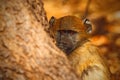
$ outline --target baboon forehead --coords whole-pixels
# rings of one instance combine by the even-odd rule
[[[58,30],[73,30],[77,32],[81,32],[85,30],[84,24],[81,22],[83,21],[78,18],[74,16],[65,16],[63,17],[62,17],[56,20],[55,25],[53,26],[58,26]]]

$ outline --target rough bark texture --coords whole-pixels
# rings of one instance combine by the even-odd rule
[[[68,62],[68,61],[63,53],[58,49],[56,47],[52,42],[52,41],[45,32],[43,27],[48,27],[48,25],[44,9],[43,10],[43,5],[41,1],[42,0],[0,0],[0,80],[78,80],[77,76],[75,75]]]

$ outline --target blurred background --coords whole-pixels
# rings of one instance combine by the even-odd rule
[[[105,58],[109,66],[110,70],[112,74],[112,80],[120,80],[120,0],[43,0],[44,4],[44,8],[45,8],[47,14],[48,20],[53,16],[57,18],[62,17],[66,15],[73,15],[82,18],[87,17],[92,22],[93,26],[93,32],[91,38],[92,43],[96,45],[100,48],[103,53],[102,54]]]

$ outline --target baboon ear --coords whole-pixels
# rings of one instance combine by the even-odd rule
[[[56,17],[52,16],[49,21],[50,28],[52,25],[53,27],[54,21],[55,23],[55,18]]]
[[[91,23],[88,19],[84,19],[83,22],[86,28],[86,32],[89,34],[92,33],[92,27]]]

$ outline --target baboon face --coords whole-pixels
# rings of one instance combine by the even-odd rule
[[[78,36],[79,38],[78,32],[77,32],[70,30],[58,30],[55,36],[56,36],[56,45],[66,53],[70,53],[73,49],[74,51],[75,46],[77,45],[79,41]]]
[[[80,19],[73,16],[65,16],[67,17],[63,17],[59,19],[55,19],[54,17],[51,17],[50,22],[49,20],[50,28],[49,28],[51,36],[55,39],[56,43],[57,46],[63,51],[67,54],[71,53],[75,48],[79,46],[82,42],[83,41],[85,40],[88,34],[88,32],[89,34],[91,30],[91,26],[90,24],[86,25],[86,28],[85,25],[87,23],[84,23],[88,21],[87,19],[86,21],[84,20],[83,24],[80,20],[79,22]]]

